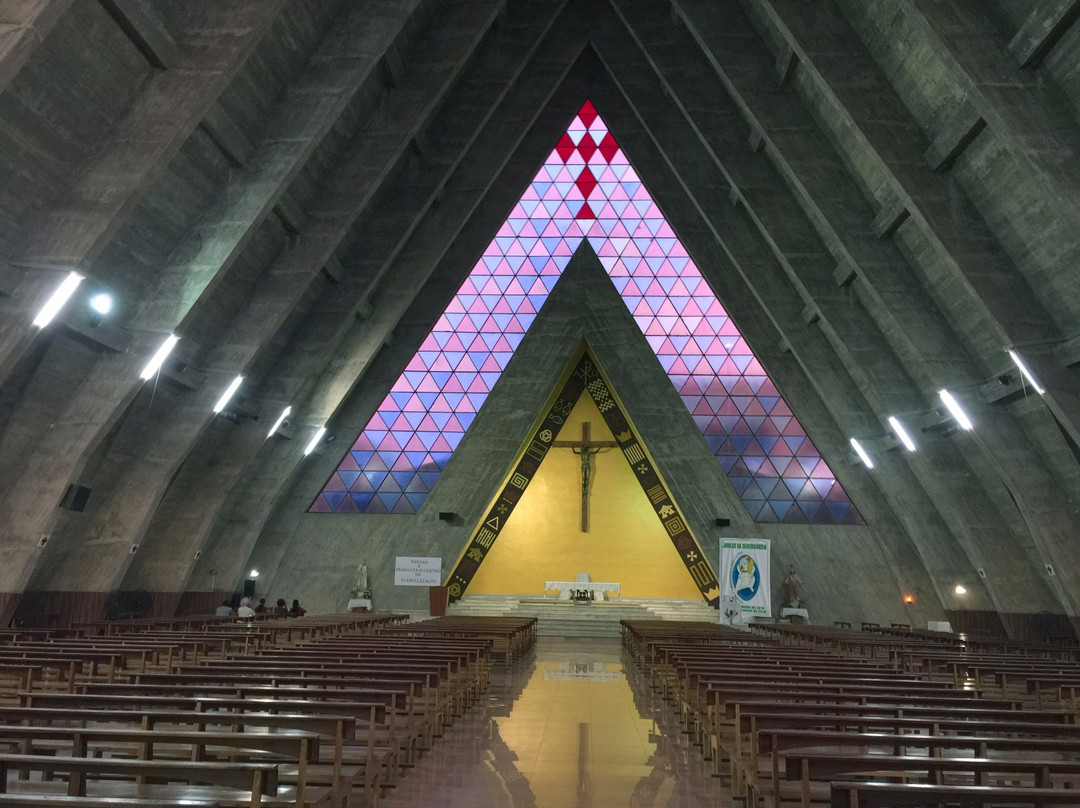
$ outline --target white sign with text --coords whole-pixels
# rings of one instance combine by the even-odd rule
[[[402,586],[437,586],[442,584],[442,557],[396,557],[395,566],[395,585]]]

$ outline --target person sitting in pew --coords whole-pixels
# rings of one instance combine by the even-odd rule
[[[289,612],[285,599],[279,598],[276,602],[273,613],[278,616],[287,616]]]
[[[306,610],[301,607],[299,603],[298,599],[294,599],[291,607],[289,611],[289,615],[296,617],[301,617],[306,614]]]
[[[256,613],[254,609],[250,606],[250,599],[246,597],[241,600],[239,608],[237,612],[237,616],[243,619],[251,619],[255,617]]]
[[[266,605],[266,598],[260,598],[257,605],[254,608],[254,612],[257,614],[264,614],[268,612],[268,608]]]
[[[235,615],[235,613],[231,607],[229,599],[225,599],[216,609],[215,615],[219,617],[231,617]]]

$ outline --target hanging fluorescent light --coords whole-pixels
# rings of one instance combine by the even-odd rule
[[[242,375],[237,375],[226,389],[214,406],[213,411],[215,414],[221,412],[227,405],[244,380]]]
[[[912,452],[916,451],[916,445],[897,418],[893,416],[889,416],[888,421],[895,435],[905,447],[908,451]]]
[[[140,377],[145,380],[152,378],[160,369],[162,365],[180,339],[177,335],[170,334],[165,340],[141,372]]]
[[[326,427],[324,426],[318,429],[306,447],[303,453],[306,456],[310,454],[316,447],[326,433]]]
[[[952,416],[964,430],[973,430],[973,425],[969,418],[959,405],[955,398],[946,390],[943,389],[939,391],[939,396],[944,405]]]
[[[850,443],[857,455],[867,468],[873,468],[873,462],[861,445],[855,438],[851,438]]]
[[[33,325],[42,328],[46,327],[55,317],[71,297],[84,278],[81,274],[72,271],[61,283],[41,308],[33,321]]]
[[[1020,371],[1025,380],[1034,388],[1037,393],[1041,395],[1045,394],[1045,390],[1038,382],[1022,358],[1013,350],[1009,350],[1008,353],[1014,363]]]
[[[267,436],[268,438],[273,436],[282,425],[291,412],[291,405],[285,407],[273,425]]]

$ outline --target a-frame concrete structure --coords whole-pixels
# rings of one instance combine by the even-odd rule
[[[989,627],[1020,636],[1070,632],[1077,612],[1076,505],[1080,481],[1078,382],[1080,185],[1076,169],[1075,9],[1071,3],[765,0],[377,2],[217,0],[213,2],[29,1],[9,4],[11,32],[0,48],[0,386],[0,612],[99,616],[109,592],[147,590],[162,614],[221,599],[256,561],[270,581],[288,558],[291,591],[329,609],[349,583],[325,577],[320,556],[304,576],[303,540],[317,531],[373,537],[366,558],[374,570],[436,542],[452,557],[464,540],[437,519],[437,497],[468,522],[479,515],[448,475],[422,513],[384,527],[373,519],[303,514],[341,450],[302,456],[317,425],[346,442],[360,430],[585,97],[593,100],[658,203],[867,521],[866,529],[756,526],[720,492],[694,506],[700,519],[731,518],[730,535],[770,535],[798,567],[820,617],[895,618],[902,593],[917,594],[918,620],[948,612],[956,627]],[[41,330],[30,323],[69,270],[87,276],[56,321]],[[158,378],[145,384],[138,372],[170,331],[182,337]],[[972,416],[974,431],[958,430],[937,395],[951,389]],[[246,378],[229,411],[214,417],[213,404],[235,374]],[[99,324],[85,304],[99,290],[112,292],[116,308]],[[919,451],[897,449],[888,416],[911,426]],[[92,489],[84,511],[58,507],[71,485]],[[1005,353],[1015,347],[1046,392],[1038,395]],[[866,471],[850,456],[849,437],[870,448],[876,466]],[[266,441],[268,427],[287,404],[293,411],[285,433]],[[412,605],[409,597],[387,591],[382,605]],[[867,603],[866,614],[844,615],[849,603]],[[652,408],[679,405],[658,392]]]

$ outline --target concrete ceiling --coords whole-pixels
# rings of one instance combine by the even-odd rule
[[[868,529],[842,541],[851,553],[915,558],[929,612],[964,609],[1008,615],[1050,612],[1075,618],[1080,607],[1080,566],[1074,562],[1080,470],[1080,320],[1079,3],[963,0],[292,0],[14,0],[3,5],[0,79],[0,616],[62,606],[93,616],[110,590],[150,589],[168,613],[191,591],[231,590],[253,558],[282,566],[289,554],[269,549],[306,535],[301,513],[424,336],[583,101],[591,98],[718,295],[867,519]],[[823,533],[756,527],[723,495],[697,510],[730,513],[738,530],[813,545]],[[87,276],[56,322],[39,330],[30,321],[70,269]],[[144,383],[138,373],[169,332],[182,337],[159,377]],[[943,387],[961,397],[977,428],[958,432],[937,397]],[[342,447],[303,460],[307,436],[325,422]],[[881,563],[881,575],[848,586],[904,588],[905,563]],[[918,430],[919,452],[899,450],[886,420],[894,414]],[[236,373],[246,377],[230,416],[213,416],[212,405]],[[1011,363],[1006,348],[1020,350],[1047,392],[1037,396]],[[85,302],[101,289],[115,295],[114,313],[96,323]],[[57,507],[71,484],[92,491],[84,512]],[[850,458],[851,435],[870,447],[878,462],[869,472]],[[285,436],[266,441],[268,426],[286,404],[294,411]],[[438,526],[422,513],[396,534],[419,535]],[[845,587],[822,587],[834,612]]]

